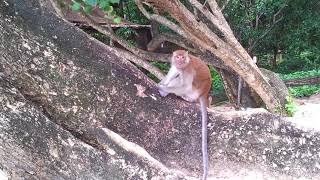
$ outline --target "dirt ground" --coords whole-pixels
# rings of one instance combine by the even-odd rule
[[[299,109],[295,113],[293,117],[288,117],[287,120],[292,122],[296,124],[299,127],[305,129],[311,129],[315,130],[320,131],[320,93],[318,93],[306,98],[301,98],[295,99],[295,101],[298,107],[297,109]]]

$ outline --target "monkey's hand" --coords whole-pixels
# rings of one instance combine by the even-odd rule
[[[169,93],[165,91],[165,86],[163,84],[159,83],[158,85],[157,83],[157,87],[159,92],[162,97],[164,97],[168,95]]]

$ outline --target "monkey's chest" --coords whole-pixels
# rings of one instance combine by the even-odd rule
[[[199,91],[193,88],[193,76],[185,76],[185,79],[183,81],[183,90],[178,93],[180,94],[175,94],[181,97],[187,101],[192,102],[196,101],[199,97]]]

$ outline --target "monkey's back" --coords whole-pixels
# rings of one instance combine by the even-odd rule
[[[209,69],[207,65],[200,59],[194,56],[190,55],[189,54],[190,60],[190,62],[187,68],[185,69],[188,71],[195,71],[192,73],[195,73],[193,81],[193,87],[199,91],[200,93],[200,95],[205,95],[207,98],[211,87],[211,74]]]

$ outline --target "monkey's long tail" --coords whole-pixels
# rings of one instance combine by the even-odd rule
[[[202,148],[203,166],[203,173],[202,180],[206,180],[207,179],[208,169],[208,155],[207,138],[207,119],[208,121],[206,102],[205,97],[202,96],[200,99],[200,105],[202,120]]]

